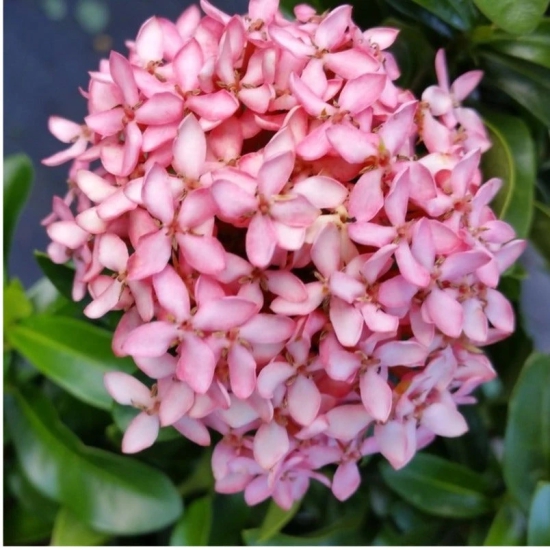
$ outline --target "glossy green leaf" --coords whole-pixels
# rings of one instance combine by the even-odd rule
[[[550,207],[540,202],[536,201],[534,203],[534,217],[529,237],[530,241],[534,244],[537,249],[544,257],[550,266]]]
[[[490,26],[484,26],[476,28],[472,34],[471,38],[474,43],[479,44],[483,44],[483,47],[489,47],[496,52],[537,64],[550,69],[550,18],[545,18],[533,32],[522,36],[515,36]]]
[[[213,498],[212,513],[212,525],[214,526],[210,534],[209,545],[214,546],[237,546],[243,544],[242,531],[252,526],[260,524],[262,516],[265,511],[267,503],[262,503],[254,507],[250,507],[245,501],[243,493],[229,494],[227,495],[215,493]],[[210,465],[208,477],[212,476],[212,470]],[[199,485],[199,480],[196,480],[195,485]],[[197,471],[192,476],[196,478]]]
[[[529,513],[527,541],[529,546],[550,546],[550,482],[546,481],[538,483]]]
[[[411,23],[421,24],[448,38],[453,37],[454,29],[440,18],[418,4],[411,0],[384,0],[384,4],[391,6],[395,10],[409,19]]]
[[[29,512],[39,516],[45,521],[52,523],[58,511],[59,507],[57,503],[45,496],[36,489],[22,472],[18,468],[8,473],[7,484],[12,495],[17,499],[21,506]]]
[[[15,154],[4,159],[3,225],[3,237],[4,265],[6,265],[8,260],[11,244],[19,216],[27,200],[32,185],[33,175],[33,170],[32,163],[29,157],[23,154]]]
[[[47,254],[39,251],[35,251],[34,254],[36,260],[44,274],[61,294],[70,300],[72,300],[72,289],[75,272],[73,268],[65,264],[57,264],[52,261]]]
[[[484,494],[489,488],[487,483],[482,476],[462,466],[432,455],[419,453],[406,467],[398,471],[394,470],[387,462],[381,466],[382,477],[389,487],[405,500],[428,514],[442,517],[457,518],[471,518],[479,516],[491,510],[492,506],[491,500]]]
[[[15,504],[4,509],[4,532],[3,541],[6,546],[18,545],[41,544],[47,543],[53,526],[53,522],[46,519],[35,513],[29,511],[19,504]]]
[[[178,520],[170,538],[170,546],[207,546],[208,544],[212,522],[212,497],[208,495],[196,499],[187,507],[182,517]]]
[[[525,537],[526,519],[524,514],[514,503],[507,500],[502,504],[494,518],[484,542],[484,546],[516,546],[525,544]]]
[[[18,279],[12,279],[8,285],[4,289],[4,314],[3,318],[4,322],[4,330],[12,324],[31,315],[33,311],[32,305],[26,295],[24,287]]]
[[[261,525],[258,537],[258,542],[263,543],[270,539],[279,532],[290,522],[297,512],[300,506],[300,501],[296,501],[289,510],[283,510],[272,500],[269,505],[267,513]]]
[[[132,359],[115,357],[111,349],[112,335],[107,331],[80,320],[55,316],[40,315],[31,318],[11,328],[7,336],[14,348],[31,362],[42,373],[74,396],[91,405],[107,410],[112,406],[112,400],[104,388],[103,377],[106,372],[113,371],[133,372],[135,368]]]
[[[53,407],[40,392],[30,388],[22,392],[11,390],[6,397],[6,416],[19,461],[25,473],[33,485],[49,497],[64,505],[81,521],[101,532],[115,534],[137,534],[154,531],[169,525],[180,516],[182,509],[181,501],[175,487],[166,476],[153,468],[128,457],[122,457],[102,450],[84,446],[75,435],[60,422]]]
[[[505,93],[545,125],[550,127],[550,103],[547,99],[550,89],[550,70],[544,67],[518,59],[496,53],[483,48],[480,54],[481,67],[484,71],[485,77],[482,83],[493,90]]]
[[[504,477],[509,491],[522,507],[524,511],[528,511],[537,483],[541,480],[550,479],[550,356],[534,353],[528,359],[518,380],[510,401],[507,427],[506,428],[503,464]]]
[[[549,4],[548,0],[474,0],[474,2],[483,14],[487,16],[491,21],[506,31],[515,34],[524,34],[529,33],[535,29]]]
[[[53,529],[50,546],[95,546],[102,545],[110,536],[95,531],[82,522],[67,508],[61,508],[56,518]]]
[[[398,81],[399,85],[405,88],[408,88],[420,93],[426,84],[426,78],[432,70],[433,62],[435,55],[435,51],[428,41],[422,28],[414,25],[408,25],[394,18],[389,18],[383,22],[383,25],[398,28],[400,31],[396,41],[390,48],[391,53],[395,56],[401,71],[401,75]]]
[[[471,5],[470,0],[412,0],[417,4],[432,13],[451,26],[458,30],[463,31],[467,30],[471,27],[475,13]]]
[[[534,192],[536,175],[536,166],[535,149],[531,136],[527,127],[521,119],[507,114],[485,112],[484,119],[489,131],[493,146],[483,157],[482,165],[484,178],[497,177],[503,179],[503,185],[492,205],[499,218],[503,219],[512,225],[516,231],[518,237],[524,238],[528,235],[532,220]]]

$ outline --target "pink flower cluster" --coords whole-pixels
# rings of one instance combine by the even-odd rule
[[[449,84],[443,50],[436,57],[439,85],[428,88],[420,100],[394,84],[400,72],[388,49],[398,34],[393,28],[375,28],[362,32],[353,22],[348,4],[320,16],[306,4],[295,7],[296,21],[287,21],[278,10],[278,0],[250,0],[249,15],[231,17],[202,0],[203,18],[197,7],[188,8],[175,23],[159,17],[149,19],[129,45],[129,58],[114,52],[92,73],[86,97],[89,111],[82,125],[52,116],[49,129],[70,148],[43,161],[49,166],[72,160],[68,196],[54,199],[53,213],[46,221],[52,261],[73,261],[76,268],[74,299],[93,296],[84,313],[95,319],[114,309],[125,311],[112,339],[116,355],[131,355],[142,372],[155,381],[150,388],[130,375],[114,372],[105,376],[106,386],[114,401],[140,409],[124,435],[122,451],[133,454],[153,444],[161,426],[172,426],[198,445],[210,445],[212,430],[222,435],[211,458],[217,492],[243,492],[250,505],[272,496],[283,509],[304,495],[312,478],[328,485],[338,499],[346,499],[360,486],[358,459],[378,451],[399,469],[436,436],[456,437],[468,429],[456,406],[473,402],[472,390],[496,374],[478,347],[504,338],[514,330],[513,308],[496,289],[501,273],[515,261],[525,247],[508,224],[498,220],[488,205],[501,185],[496,179],[483,184],[479,170],[480,154],[491,145],[477,112],[460,105],[481,79],[480,71],[469,72]],[[338,465],[331,480],[319,470],[330,464]]]

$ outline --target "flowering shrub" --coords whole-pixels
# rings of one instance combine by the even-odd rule
[[[114,354],[131,356],[143,373],[156,382],[146,384],[124,372],[109,372],[104,380],[112,399],[141,410],[126,429],[121,449],[130,454],[152,446],[161,426],[172,426],[198,445],[211,445],[210,429],[222,435],[211,457],[217,492],[243,492],[249,505],[271,497],[285,510],[303,496],[312,478],[330,487],[337,498],[345,501],[361,484],[357,461],[378,451],[398,470],[437,435],[456,438],[468,429],[456,406],[473,403],[472,390],[496,375],[480,347],[503,339],[515,330],[512,306],[496,288],[501,275],[525,248],[510,225],[497,219],[489,205],[502,183],[496,178],[484,183],[479,169],[480,155],[492,146],[478,113],[461,105],[483,77],[480,71],[467,72],[450,84],[443,49],[436,54],[437,85],[428,87],[420,98],[394,84],[401,72],[388,50],[398,30],[379,26],[362,32],[353,22],[351,6],[344,5],[320,16],[306,4],[295,7],[296,21],[287,21],[278,10],[278,0],[251,0],[248,15],[231,17],[202,0],[205,17],[192,5],[175,23],[155,16],[144,23],[126,57],[114,51],[92,74],[85,96],[89,112],[82,125],[55,116],[50,119],[51,133],[71,147],[43,161],[50,166],[72,160],[68,195],[54,198],[53,213],[44,222],[51,240],[48,255],[57,264],[72,259],[76,268],[72,297],[78,301],[89,291],[93,299],[83,312],[94,319],[112,310],[124,310],[113,337]],[[318,470],[331,463],[338,464],[332,480]]]

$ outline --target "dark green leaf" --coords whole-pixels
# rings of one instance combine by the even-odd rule
[[[383,464],[381,470],[385,482],[401,497],[421,510],[429,514],[442,517],[459,518],[472,518],[483,514],[492,509],[492,504],[489,498],[484,494],[489,488],[487,483],[482,476],[464,467],[441,458],[423,453],[419,453],[406,467],[398,471],[394,470],[389,464]]]
[[[549,266],[550,264],[550,207],[540,202],[536,201],[534,203],[534,218],[529,237],[531,241],[546,260]]]
[[[521,36],[514,36],[490,26],[476,28],[472,35],[472,39],[474,43],[482,44],[489,47],[493,50],[506,55],[517,58],[537,64],[550,69],[550,19],[544,19],[539,25],[536,30],[531,33]]]
[[[4,175],[3,214],[4,218],[3,223],[3,228],[4,232],[3,236],[4,266],[6,266],[14,233],[20,213],[26,202],[32,185],[33,173],[32,163],[28,156],[21,154],[16,154],[8,157],[4,159]]]
[[[109,332],[79,320],[62,317],[41,315],[29,319],[11,328],[7,335],[10,342],[16,350],[24,356],[45,375],[76,397],[87,403],[106,410],[110,409],[112,402],[104,387],[103,377],[106,372],[113,371],[133,372],[135,367],[131,359],[115,357],[111,349],[112,336]]]
[[[73,282],[75,274],[75,270],[71,267],[65,264],[57,264],[52,261],[47,254],[36,250],[34,253],[36,260],[43,272],[61,294],[70,300],[72,300],[72,292]]]
[[[4,525],[4,534],[3,541],[5,545],[24,545],[42,543],[47,543],[53,526],[53,522],[46,519],[35,513],[30,512],[20,505],[16,504],[5,508]]]
[[[503,180],[503,186],[493,202],[493,207],[500,218],[505,220],[513,226],[518,236],[523,238],[528,235],[532,219],[533,203],[536,172],[536,162],[534,145],[529,132],[523,121],[519,118],[501,113],[488,113],[484,114],[485,122],[489,130],[493,144],[492,148],[484,155],[482,165],[485,178],[498,177]]]
[[[261,543],[266,542],[282,530],[289,521],[294,517],[300,506],[300,501],[296,501],[289,510],[283,510],[272,500],[269,505],[268,511],[262,523],[258,536],[258,542]]]
[[[537,483],[541,480],[550,480],[550,356],[534,353],[527,361],[519,378],[511,398],[506,431],[503,467],[504,476],[509,492],[520,504],[524,511],[528,511]]]
[[[98,533],[82,522],[67,508],[61,508],[56,518],[53,529],[50,546],[95,546],[102,545],[110,537],[102,533]]]
[[[396,57],[399,66],[401,70],[401,75],[398,81],[399,85],[421,93],[422,89],[426,83],[425,78],[432,70],[433,62],[435,55],[434,49],[430,44],[421,28],[414,25],[408,25],[394,18],[390,18],[383,22],[384,25],[401,29],[397,39],[390,49],[391,53]]]
[[[484,542],[484,546],[516,546],[525,544],[525,537],[526,519],[523,513],[513,502],[505,501],[498,511],[495,517]]]
[[[12,279],[8,285],[4,289],[4,329],[8,328],[13,323],[30,316],[33,312],[32,305],[26,296],[24,287],[18,279]]]
[[[243,542],[241,534],[243,530],[255,525],[259,525],[267,503],[262,503],[254,507],[250,507],[245,501],[242,493],[228,495],[220,494],[215,494],[213,499],[212,520],[212,524],[214,527],[211,531],[210,536],[209,545],[214,546],[230,546],[242,545]],[[210,467],[209,476],[212,476]]]
[[[514,34],[525,34],[534,30],[537,26],[545,11],[548,6],[548,0],[473,0],[478,8],[494,23],[503,29]]]
[[[545,125],[550,127],[550,104],[547,100],[550,89],[550,70],[540,66],[507,56],[491,52],[484,48],[480,55],[481,67],[486,74],[482,84],[491,88],[491,92],[496,91],[505,93]]]
[[[29,480],[47,496],[69,508],[80,520],[98,531],[115,534],[138,534],[157,530],[171,524],[182,512],[181,500],[174,486],[167,477],[158,471],[135,460],[85,446],[60,422],[50,403],[38,392],[29,388],[23,392],[11,390],[6,397],[6,413],[9,427],[20,463]]]
[[[470,0],[412,0],[417,4],[434,14],[451,26],[458,30],[463,31],[467,30],[471,27],[473,11],[470,6]]]
[[[18,468],[8,474],[7,481],[11,493],[25,509],[29,512],[39,516],[44,520],[52,523],[58,511],[58,507],[57,503],[46,497],[41,493],[32,485],[24,474]]]
[[[550,482],[539,482],[531,505],[529,516],[527,541],[529,546],[550,546]]]
[[[196,499],[188,506],[184,514],[178,521],[170,537],[170,546],[207,546],[210,534],[212,519],[212,497],[208,495]]]
[[[410,0],[385,0],[385,4],[387,4],[408,18],[416,24],[422,24],[442,35],[450,38],[453,34],[453,29],[438,17],[424,8]]]

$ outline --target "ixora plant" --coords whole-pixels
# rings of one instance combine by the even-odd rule
[[[86,403],[109,409],[111,403],[101,384],[116,403],[116,433],[123,429],[122,452],[129,454],[184,440],[211,448],[211,474],[182,484],[184,497],[211,486],[219,494],[243,493],[247,506],[274,499],[260,530],[246,531],[249,544],[270,539],[294,517],[307,493],[327,487],[339,501],[360,502],[377,484],[362,483],[361,466],[380,454],[384,480],[396,493],[422,511],[456,519],[489,514],[498,483],[442,457],[418,452],[437,438],[458,438],[468,432],[467,411],[477,400],[479,386],[494,380],[497,373],[481,348],[502,341],[515,331],[514,309],[500,284],[504,273],[518,285],[513,265],[525,248],[531,213],[516,212],[514,202],[526,196],[516,188],[525,184],[530,210],[532,190],[514,163],[530,142],[508,153],[511,169],[499,163],[498,152],[509,145],[488,113],[489,131],[477,110],[463,103],[479,85],[484,72],[472,69],[451,80],[443,48],[434,55],[437,82],[415,92],[403,84],[396,45],[399,29],[389,23],[361,30],[352,19],[352,6],[342,5],[321,13],[308,5],[296,5],[292,20],[279,11],[279,0],[251,0],[248,14],[229,16],[204,0],[186,10],[175,23],[156,16],[145,22],[125,55],[113,51],[93,73],[84,95],[89,111],[82,124],[52,115],[49,130],[70,147],[42,161],[49,167],[71,161],[67,195],[53,198],[53,211],[43,223],[52,241],[40,262],[55,284],[70,275],[72,300],[85,300],[84,316],[115,329],[108,339],[114,353],[96,377],[74,362],[45,368],[54,381]],[[92,471],[85,475],[62,462],[52,467],[52,442],[33,443],[34,459],[25,456],[26,434],[40,423],[54,441],[66,428],[47,426],[48,411],[35,389],[12,393],[13,439],[26,475],[41,493],[63,505],[62,525],[74,519],[101,533],[127,534],[159,529],[182,513],[170,480],[153,469],[150,483],[134,489],[171,510],[148,525],[147,505],[137,513],[108,507],[90,521],[95,496],[84,507],[71,503],[104,465],[110,476],[124,476],[124,464],[142,481],[149,466],[102,451],[98,454],[74,441],[56,443]],[[550,486],[531,477],[528,491],[506,477],[522,507],[532,506],[529,541],[541,541],[549,532],[535,518],[548,505]],[[66,317],[56,325],[41,317],[13,327],[6,340],[43,371],[40,347],[30,352],[25,340],[41,330],[62,332],[72,324]],[[196,498],[172,535],[172,542],[189,543],[189,530],[210,522],[212,496]],[[507,500],[488,536],[506,528],[507,515],[522,523],[521,513]],[[358,542],[371,541],[361,520],[350,528]],[[49,482],[31,465],[32,460],[58,473]],[[98,331],[89,340],[83,327],[81,356],[99,340]],[[548,359],[535,355],[528,374],[548,367]],[[548,402],[548,375],[532,398]],[[491,42],[490,30],[480,28],[479,43]],[[489,72],[501,59],[487,50]],[[515,408],[526,407],[520,398],[521,388],[515,394]],[[10,296],[21,297],[22,289],[13,285]],[[162,451],[151,461],[162,469]],[[378,543],[396,542],[379,532]],[[31,314],[19,309],[12,322]],[[91,388],[77,378],[92,376]],[[473,442],[465,453],[479,453]],[[426,495],[421,480],[434,489]],[[479,166],[486,151],[486,171]]]

